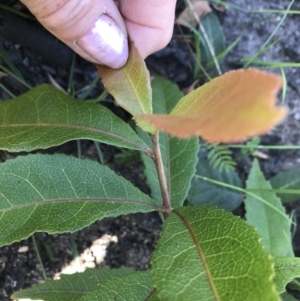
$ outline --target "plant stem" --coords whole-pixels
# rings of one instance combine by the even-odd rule
[[[82,151],[81,144],[80,140],[76,140],[77,144],[77,157],[80,158],[82,157]]]
[[[163,206],[166,211],[167,211],[171,210],[170,197],[166,179],[164,169],[161,152],[159,142],[159,132],[157,132],[153,137],[153,158],[156,168],[160,185],[163,201]]]
[[[95,141],[94,140],[94,144],[96,148],[98,154],[99,160],[102,165],[104,165],[104,159],[103,154],[101,150],[99,142]]]
[[[39,250],[35,237],[34,233],[31,237],[32,237],[32,239],[34,247],[37,257],[39,263],[41,267],[42,272],[44,280],[47,280],[47,278],[45,270],[42,259],[41,258]]]

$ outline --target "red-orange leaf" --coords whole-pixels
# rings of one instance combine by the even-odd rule
[[[282,82],[280,77],[276,75],[267,73],[254,69],[248,69],[229,72],[211,81],[185,96],[179,102],[169,115],[140,115],[135,117],[136,121],[143,120],[147,120],[157,129],[163,131],[180,138],[185,138],[196,135],[200,135],[203,139],[213,142],[229,143],[244,140],[253,136],[265,133],[271,129],[285,117],[288,110],[284,107],[276,107],[276,95],[281,87]]]

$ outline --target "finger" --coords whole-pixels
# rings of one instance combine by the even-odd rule
[[[126,63],[128,56],[127,31],[122,17],[113,0],[21,0],[47,29],[85,59],[95,63],[107,65],[113,68],[118,68],[122,66]]]
[[[139,51],[142,56],[145,57],[152,53],[161,49],[168,44],[172,36],[175,13],[176,0],[119,0],[119,7],[122,15],[123,15],[130,39],[133,40]]]

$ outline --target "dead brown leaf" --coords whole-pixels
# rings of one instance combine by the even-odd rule
[[[224,13],[226,10],[226,6],[221,4],[211,4],[214,9],[220,12]]]
[[[205,15],[212,11],[212,10],[208,2],[209,1],[193,0],[188,1],[190,2],[186,9],[180,14],[176,21],[177,24],[188,27],[191,26],[195,27]]]
[[[258,158],[266,160],[269,159],[269,156],[263,152],[262,152],[258,150],[255,151],[255,156]]]

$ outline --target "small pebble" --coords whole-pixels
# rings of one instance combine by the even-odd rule
[[[18,249],[18,253],[24,253],[28,252],[29,248],[28,246],[23,246]]]

